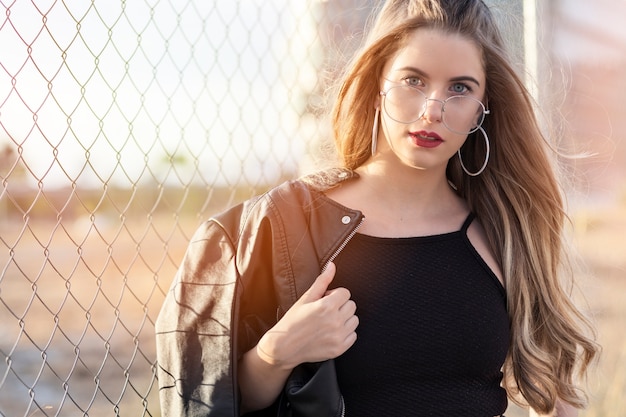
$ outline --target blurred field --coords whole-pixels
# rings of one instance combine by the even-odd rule
[[[622,202],[618,204],[590,209],[581,209],[573,217],[576,228],[576,244],[584,261],[586,270],[579,280],[579,285],[589,305],[589,311],[597,327],[599,341],[603,349],[600,359],[589,378],[590,405],[588,409],[579,413],[580,417],[626,417],[626,234],[626,203]],[[515,417],[528,416],[527,412],[511,405],[506,417]]]
[[[0,230],[5,245],[14,249],[0,252],[0,263],[7,266],[0,287],[0,347],[2,360],[0,370],[0,415],[9,417],[25,415],[45,415],[32,404],[33,399],[50,415],[69,416],[82,415],[84,411],[93,416],[118,416],[159,415],[156,383],[152,377],[154,356],[154,320],[190,235],[197,225],[197,219],[180,219],[164,216],[150,219],[127,221],[123,225],[113,218],[107,222],[78,220],[72,225],[55,226],[54,222],[32,223],[26,229],[4,222]],[[626,415],[626,254],[626,203],[578,211],[574,217],[576,228],[576,242],[586,263],[587,271],[581,277],[580,283],[598,328],[599,339],[604,348],[602,357],[589,382],[591,406],[579,414],[584,417],[622,417]],[[529,414],[512,405],[506,416],[519,417]],[[22,382],[6,369],[9,363]]]
[[[623,200],[621,204],[592,211],[579,213],[577,218],[579,229],[577,235],[577,244],[589,268],[589,275],[582,279],[581,284],[591,307],[591,311],[597,325],[599,341],[603,348],[603,352],[598,367],[589,382],[591,393],[591,407],[581,415],[588,417],[626,417],[626,239],[626,205]]]
[[[618,203],[593,208],[579,209],[572,217],[575,224],[576,245],[584,262],[584,269],[578,282],[589,306],[590,313],[597,327],[599,341],[603,349],[601,357],[589,378],[590,405],[588,409],[580,412],[580,417],[626,417],[626,240],[626,202],[623,197]],[[528,416],[527,412],[511,405],[506,417],[515,417]]]
[[[190,237],[184,230],[193,231],[197,224],[178,220],[171,216],[134,218],[123,221],[118,217],[88,219],[82,218],[59,225],[49,220],[31,220],[26,228],[17,222],[0,222],[1,242],[5,245],[0,252],[0,264],[4,268],[0,288],[0,416],[43,416],[42,407],[48,416],[159,416],[158,392],[153,374],[153,365],[155,361],[154,323],[161,304]]]

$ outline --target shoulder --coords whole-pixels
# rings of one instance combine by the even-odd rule
[[[252,199],[247,203],[250,205],[263,204],[265,200],[270,201],[275,204],[280,204],[286,202],[299,202],[305,205],[311,201],[324,197],[324,193],[338,186],[343,182],[358,177],[358,174],[354,171],[342,168],[331,168],[325,170],[319,171],[302,176],[294,180],[287,181]]]
[[[323,206],[338,204],[327,198],[324,193],[329,190],[336,187],[343,182],[358,177],[357,173],[351,170],[343,168],[332,168],[301,176],[296,179],[284,182],[266,192],[249,199],[226,210],[212,217],[209,221],[218,224],[232,236],[238,236],[246,225],[256,227],[264,218],[274,222],[278,218],[297,216]]]
[[[478,253],[496,276],[503,286],[505,285],[501,268],[489,243],[482,223],[475,217],[467,229],[467,237]]]
[[[359,177],[359,174],[352,170],[345,168],[332,168],[310,174],[301,177],[297,180],[311,189],[320,192],[324,192],[336,187],[345,181]]]
[[[283,182],[264,193],[256,196],[244,202],[240,205],[244,211],[260,206],[271,201],[276,203],[281,201],[306,200],[317,198],[325,192],[337,187],[345,181],[360,177],[355,171],[344,168],[331,168],[304,175],[296,179]],[[237,206],[226,211],[236,210]]]

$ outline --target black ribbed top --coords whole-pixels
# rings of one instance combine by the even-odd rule
[[[420,416],[437,416],[492,417],[504,413],[507,406],[506,392],[500,387],[502,377],[501,370],[509,345],[509,322],[506,309],[505,290],[469,241],[466,232],[472,219],[470,215],[460,231],[435,236],[404,238],[382,238],[356,234],[336,259],[337,273],[332,285],[346,287],[351,291],[360,322],[357,342],[343,355],[336,360],[339,383],[346,403],[346,417]]]

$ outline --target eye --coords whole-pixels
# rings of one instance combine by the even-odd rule
[[[472,91],[471,87],[465,84],[461,83],[456,83],[451,86],[451,92],[454,94],[462,94],[467,93]]]
[[[410,76],[412,77],[407,77],[403,79],[404,83],[407,85],[415,87],[424,85],[423,81],[418,77]]]

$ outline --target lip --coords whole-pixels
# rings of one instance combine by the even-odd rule
[[[421,131],[411,132],[409,134],[414,144],[421,147],[428,148],[433,148],[438,146],[443,143],[443,139],[435,132]]]

